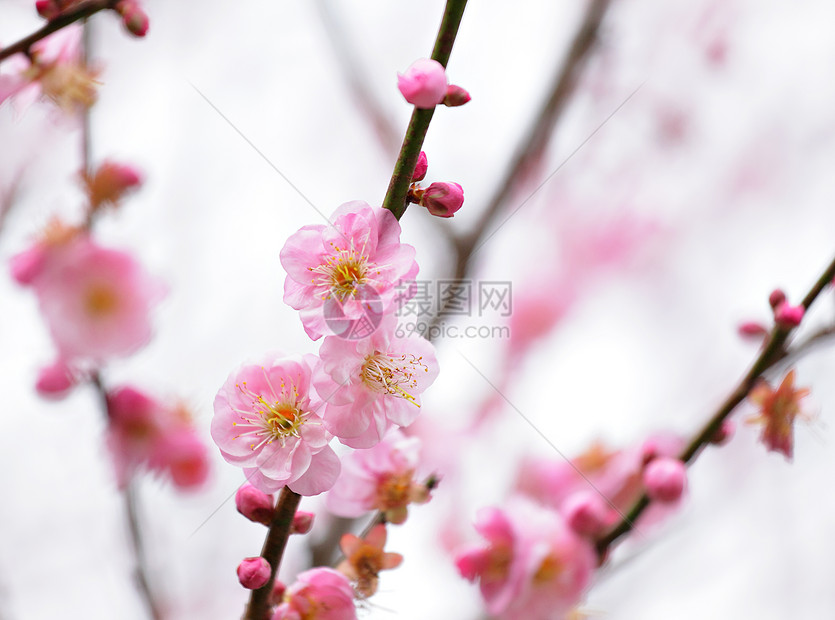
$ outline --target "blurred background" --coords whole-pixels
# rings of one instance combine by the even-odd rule
[[[360,611],[365,619],[483,618],[478,589],[458,577],[446,547],[477,539],[470,525],[478,507],[505,501],[522,455],[575,456],[597,439],[613,447],[633,445],[659,430],[693,434],[734,386],[758,350],[735,333],[741,320],[769,321],[768,293],[779,285],[796,304],[833,257],[835,221],[835,10],[826,0],[612,1],[593,49],[545,152],[504,206],[473,259],[472,282],[511,282],[515,316],[488,314],[446,319],[445,326],[489,327],[477,337],[437,339],[441,377],[425,395],[420,432],[430,460],[445,476],[431,504],[414,508],[406,525],[390,528],[388,549],[405,554],[403,567],[383,574],[380,591]],[[170,287],[155,316],[155,339],[144,350],[105,369],[108,384],[132,383],[162,396],[186,398],[207,443],[214,395],[234,367],[267,351],[316,352],[294,311],[282,303],[284,274],[277,255],[289,235],[351,199],[380,204],[411,109],[396,90],[396,73],[430,52],[444,6],[442,1],[343,0],[189,3],[145,0],[152,27],[143,41],[126,36],[114,14],[91,19],[92,62],[102,67],[99,101],[92,110],[93,161],[110,157],[140,166],[148,181],[118,212],[102,218],[95,233],[104,245],[129,249]],[[794,463],[764,449],[755,428],[743,426],[725,448],[707,450],[691,470],[688,497],[681,510],[635,544],[621,548],[590,591],[585,610],[607,620],[831,618],[835,610],[835,559],[832,426],[835,354],[825,346],[797,363],[799,385],[813,388],[807,405],[815,420],[797,427]],[[105,425],[94,391],[84,388],[55,404],[38,399],[33,387],[38,368],[54,357],[34,296],[3,276],[0,280],[0,619],[143,619],[146,614],[131,581],[132,564],[122,506],[103,436]],[[447,234],[475,228],[543,99],[587,7],[587,1],[481,0],[468,6],[448,69],[449,80],[468,89],[473,100],[463,108],[437,110],[424,147],[429,159],[428,181],[456,181],[465,188],[465,205],[452,221],[440,221],[413,207],[402,220],[403,240],[415,246],[424,281],[449,278],[454,265]],[[237,515],[232,496],[244,477],[211,447],[214,469],[206,489],[185,496],[148,477],[140,484],[141,515],[153,585],[174,619],[238,618],[247,598],[234,573],[241,558],[259,554],[265,530]],[[0,229],[0,258],[6,265],[56,213],[71,219],[81,213],[80,129],[43,102],[24,108],[0,106],[0,192],[16,190]],[[32,1],[0,0],[0,43],[9,44],[39,27]],[[284,581],[308,565],[306,540],[294,536],[282,568]],[[827,293],[808,316],[806,329],[832,321],[832,295]],[[546,318],[530,341],[492,327],[524,330],[532,307]],[[380,111],[374,117],[350,85],[357,78]],[[317,510],[322,498],[306,498],[301,508]],[[313,540],[328,526],[321,516]]]

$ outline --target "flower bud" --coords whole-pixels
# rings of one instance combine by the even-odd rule
[[[398,74],[398,88],[406,100],[418,108],[425,109],[431,109],[444,100],[447,90],[447,80],[444,67],[439,62],[429,59],[418,59],[402,74]]]
[[[786,301],[786,296],[784,292],[780,289],[776,289],[772,291],[769,297],[769,303],[773,310],[778,306]]]
[[[38,14],[45,19],[50,20],[59,15],[62,7],[53,0],[37,0],[35,3],[35,7]]]
[[[459,86],[451,84],[447,88],[446,94],[443,101],[443,104],[448,107],[457,107],[465,104],[471,100],[471,96],[466,90]]]
[[[682,461],[673,458],[661,457],[653,460],[646,465],[643,474],[643,480],[647,494],[650,499],[664,503],[671,503],[679,500],[682,495],[686,481],[686,466]]]
[[[710,443],[719,446],[726,444],[732,437],[735,431],[735,423],[731,420],[727,419],[722,422],[720,427],[710,440]]]
[[[598,535],[607,527],[609,520],[609,510],[603,499],[597,494],[592,492],[580,491],[569,496],[562,505],[561,510],[569,527],[579,535],[592,537]]]
[[[249,520],[269,526],[272,520],[274,512],[274,504],[273,497],[257,489],[248,482],[238,489],[235,498],[236,506],[238,511]]]
[[[263,587],[269,580],[271,573],[271,568],[267,561],[261,557],[250,557],[244,559],[239,565],[237,569],[237,575],[242,586],[248,589],[254,590]]]
[[[46,257],[46,253],[44,249],[40,244],[37,244],[13,256],[10,261],[11,276],[18,284],[25,285],[31,284],[42,271]]]
[[[412,178],[412,182],[418,182],[424,179],[428,169],[428,161],[425,152],[421,151],[418,157],[417,163],[416,163]]]
[[[800,305],[796,306],[792,306],[785,302],[783,302],[774,309],[774,318],[779,327],[786,329],[793,328],[799,326],[805,313],[804,307]]]
[[[36,390],[41,396],[57,400],[66,396],[71,389],[76,383],[73,371],[64,360],[60,358],[53,363],[42,368],[39,372],[36,384]]]
[[[298,511],[294,514],[290,534],[306,534],[311,530],[315,516],[313,512]]]
[[[460,184],[443,182],[441,183],[433,183],[424,191],[420,201],[421,205],[426,207],[432,215],[445,218],[452,217],[461,208],[464,199],[463,190]]]
[[[130,33],[137,37],[145,37],[149,28],[149,19],[146,13],[135,0],[123,0],[118,2],[115,8],[122,17],[123,24]]]
[[[761,339],[768,334],[768,329],[760,323],[752,321],[748,321],[739,325],[737,329],[739,335],[744,338],[749,339]]]

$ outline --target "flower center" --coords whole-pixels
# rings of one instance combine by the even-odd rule
[[[419,407],[415,397],[410,391],[418,387],[417,372],[421,369],[428,373],[428,367],[422,362],[422,358],[409,354],[397,356],[376,352],[367,356],[360,372],[360,378],[367,387],[373,391],[390,395],[405,399]]]
[[[316,286],[324,288],[323,299],[327,299],[332,296],[342,302],[347,298],[355,296],[361,285],[366,284],[368,277],[368,259],[364,252],[355,249],[352,242],[350,248],[341,248],[332,244],[334,252],[326,258],[324,263],[316,267],[309,268],[315,275],[312,281]]]
[[[562,571],[563,565],[553,553],[545,557],[533,577],[533,584],[540,585],[552,582]]]
[[[261,394],[249,389],[245,381],[235,386],[251,404],[251,410],[234,409],[240,416],[242,421],[233,424],[248,429],[235,437],[250,436],[255,440],[249,446],[254,451],[277,440],[283,445],[289,437],[300,437],[300,430],[306,420],[307,413],[300,405],[299,396],[294,385],[289,390],[283,382],[278,393],[270,386],[271,398],[266,398]]]
[[[84,307],[89,314],[95,317],[101,317],[113,313],[120,303],[117,295],[111,287],[105,284],[94,284],[86,290],[84,301]]]
[[[378,508],[385,511],[391,509],[403,507],[408,505],[411,499],[412,477],[413,471],[409,471],[401,473],[386,473],[382,475],[377,488]]]

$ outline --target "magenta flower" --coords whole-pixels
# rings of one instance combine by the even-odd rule
[[[12,259],[12,274],[18,282],[32,286],[39,301],[41,311],[61,356],[68,360],[80,358],[100,362],[109,358],[129,355],[145,345],[151,338],[150,309],[165,293],[161,283],[147,275],[136,261],[126,252],[99,247],[82,232],[72,233],[63,230],[59,239],[47,238]]]
[[[302,495],[317,495],[332,487],[340,471],[339,459],[328,444],[330,437],[316,412],[321,402],[310,397],[311,362],[315,362],[315,356],[271,357],[260,364],[245,364],[231,374],[216,396],[211,431],[212,437],[227,462],[242,467],[249,482],[264,493],[273,493],[285,486]]]
[[[364,337],[379,324],[381,316],[393,309],[398,286],[414,279],[418,272],[414,247],[400,243],[400,224],[388,210],[372,207],[360,200],[341,205],[332,216],[330,225],[315,225],[305,226],[289,238],[280,254],[280,260],[288,275],[285,281],[284,302],[300,312],[305,331],[315,341],[327,332],[348,337]]]
[[[444,67],[437,61],[425,58],[416,60],[403,74],[398,74],[398,88],[406,101],[421,109],[430,109],[443,102],[447,92],[447,79]]]
[[[319,567],[300,573],[293,584],[284,593],[284,600],[275,610],[271,620],[356,620],[357,616],[354,601],[354,591],[347,577],[333,569]]]
[[[396,318],[389,315],[371,336],[363,340],[346,340],[333,336],[325,339],[320,350],[321,364],[317,367],[314,377],[315,390],[327,403],[322,417],[325,425],[343,444],[356,448],[368,448],[380,442],[391,425],[409,426],[419,414],[421,393],[434,382],[439,370],[432,345],[421,337],[398,338],[394,334]]]
[[[387,522],[398,524],[406,521],[409,503],[421,503],[429,500],[429,489],[415,478],[415,473],[419,462],[420,440],[416,437],[407,437],[397,428],[388,431],[382,441],[368,450],[359,450],[345,457],[342,471],[338,480],[327,496],[326,505],[332,513],[345,517],[358,517],[372,510],[378,510],[384,513]]]
[[[543,620],[564,618],[568,611],[579,603],[590,580],[595,565],[596,557],[591,544],[575,534],[555,511],[540,507],[519,498],[513,498],[504,509],[496,508],[484,509],[478,513],[476,529],[486,540],[486,544],[471,547],[458,553],[455,561],[461,575],[471,581],[478,581],[489,612],[503,619]]]

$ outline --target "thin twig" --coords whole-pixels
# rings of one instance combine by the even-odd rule
[[[472,230],[466,234],[454,237],[452,246],[455,256],[455,267],[452,280],[463,280],[472,269],[472,258],[482,239],[508,199],[521,185],[541,158],[549,143],[563,113],[567,107],[576,85],[598,38],[600,27],[611,0],[592,0],[572,40],[565,58],[558,66],[547,98],[531,126],[522,139],[504,175],[491,199]],[[440,310],[433,316],[426,334],[437,333],[436,327],[447,307],[449,300],[441,300]]]
[[[405,212],[407,205],[407,195],[417,160],[435,109],[421,109],[415,108],[410,120],[382,207],[389,209],[399,220]],[[446,6],[431,58],[446,67],[452,50],[467,0],[447,0]]]
[[[300,495],[284,487],[280,494],[269,530],[263,546],[261,556],[270,564],[271,572],[268,582],[261,588],[252,591],[248,605],[243,620],[265,620],[269,611],[270,603],[270,597],[281,560],[289,537],[293,519],[301,499]]]
[[[18,41],[0,50],[0,62],[13,55],[19,53],[28,54],[34,44],[61,29],[77,21],[87,18],[100,11],[113,8],[119,0],[83,0],[71,9],[49,21],[40,29]]]
[[[688,464],[697,458],[701,451],[716,435],[724,421],[730,414],[747,396],[764,372],[786,357],[785,345],[793,330],[775,326],[762,350],[745,375],[708,421],[695,435],[677,458]],[[624,518],[596,543],[599,557],[604,557],[615,542],[633,529],[635,522],[649,505],[650,501],[645,492],[636,502]],[[831,283],[835,275],[835,258],[824,271],[802,301],[802,306],[807,310],[827,285]]]

